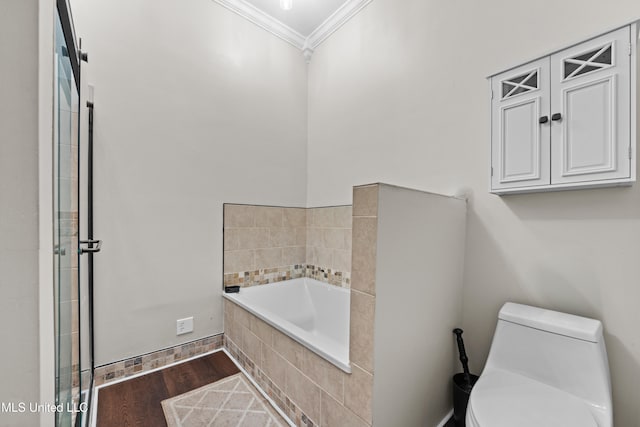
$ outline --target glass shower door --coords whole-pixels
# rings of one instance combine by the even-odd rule
[[[79,142],[78,133],[79,97],[60,19],[57,16],[55,40],[54,105],[54,267],[56,370],[56,405],[61,405],[62,411],[56,411],[56,426],[70,427],[76,423],[77,410],[80,406],[80,346],[79,295],[78,230],[79,226],[78,203],[78,164]]]

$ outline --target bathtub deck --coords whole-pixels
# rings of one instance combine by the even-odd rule
[[[112,427],[145,426],[163,427],[167,425],[161,405],[161,401],[214,382],[239,372],[236,366],[226,354],[220,351],[207,356],[202,357],[142,376],[99,389],[98,400],[97,427]]]

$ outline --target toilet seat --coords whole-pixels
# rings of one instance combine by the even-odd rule
[[[553,387],[517,374],[500,370],[495,370],[482,375],[472,390],[467,410],[467,426],[472,427],[591,427],[599,426],[586,402],[574,396]]]

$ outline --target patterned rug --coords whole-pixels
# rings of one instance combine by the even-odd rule
[[[161,401],[168,427],[228,427],[284,427],[288,425],[284,420],[271,406],[251,383],[241,372],[213,383],[172,398]]]

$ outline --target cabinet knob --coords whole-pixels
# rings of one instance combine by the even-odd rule
[[[552,115],[552,120],[554,121],[558,121],[562,119],[562,117],[561,113],[556,113]]]
[[[548,116],[543,116],[539,118],[539,123],[542,124],[547,123],[549,120]]]

